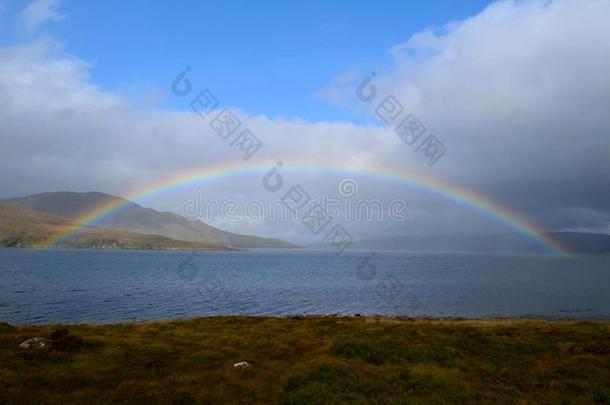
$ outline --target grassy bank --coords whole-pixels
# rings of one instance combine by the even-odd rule
[[[587,322],[512,320],[465,321],[457,320],[402,320],[387,318],[343,318],[323,317],[301,318],[214,317],[175,321],[108,325],[28,326],[0,325],[0,403],[97,403],[118,402],[181,403],[465,403],[610,403],[610,322]],[[19,349],[18,344],[32,337],[46,338],[46,346],[36,349]],[[250,367],[233,368],[238,361],[249,361]]]

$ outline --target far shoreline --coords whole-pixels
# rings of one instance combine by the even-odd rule
[[[368,323],[401,322],[427,322],[440,323],[444,322],[496,324],[505,323],[529,323],[533,322],[550,323],[578,323],[583,322],[610,323],[610,318],[590,317],[548,317],[535,315],[531,316],[490,316],[484,317],[444,316],[420,316],[398,315],[368,314],[323,314],[318,314],[257,315],[243,314],[229,314],[199,315],[180,317],[174,317],[154,319],[140,319],[109,321],[84,321],[68,322],[58,321],[30,322],[10,322],[0,319],[0,324],[18,327],[33,326],[31,327],[101,326],[164,324],[192,321],[222,319],[247,319],[305,321],[320,319],[339,320],[363,320]]]

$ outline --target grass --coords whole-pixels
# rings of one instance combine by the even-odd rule
[[[515,404],[538,403],[573,404],[610,403],[610,322],[594,321],[484,320],[437,320],[364,317],[303,317],[281,318],[253,317],[211,317],[160,322],[101,325],[70,325],[14,326],[0,323],[0,403],[164,403],[367,404],[492,403]],[[38,349],[22,350],[17,345],[31,337],[47,338],[47,346]],[[250,367],[235,370],[233,363],[248,360]]]

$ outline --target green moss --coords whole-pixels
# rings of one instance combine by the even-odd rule
[[[345,358],[353,358],[357,357],[370,364],[380,365],[388,363],[393,364],[398,364],[406,362],[414,362],[420,359],[420,355],[417,351],[410,348],[399,342],[386,340],[378,341],[350,340],[336,342],[331,349],[332,353]]]
[[[586,322],[514,320],[469,321],[368,318],[301,317],[296,319],[253,317],[211,317],[161,322],[106,325],[13,326],[0,322],[0,403],[265,403],[305,404],[368,403],[565,403],[584,404],[609,402],[610,360],[610,322]],[[18,349],[19,343],[31,337],[43,337],[50,342],[43,351],[29,352]],[[245,369],[234,369],[233,363],[245,360],[252,365]]]

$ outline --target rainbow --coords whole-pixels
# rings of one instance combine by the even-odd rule
[[[398,170],[385,167],[372,168],[367,164],[366,169],[356,165],[332,165],[304,163],[293,165],[284,165],[280,170],[287,183],[283,188],[288,189],[291,184],[287,171],[317,171],[322,170],[355,176],[360,175],[398,183],[437,196],[474,211],[501,224],[526,239],[533,241],[542,247],[549,253],[555,255],[569,255],[570,251],[559,242],[544,234],[543,230],[530,221],[484,196],[467,189],[462,186],[418,173],[402,169]],[[125,200],[112,200],[83,214],[63,229],[46,240],[43,246],[51,247],[81,229],[94,226],[100,221],[126,207],[130,201],[140,203],[165,193],[212,181],[247,175],[258,175],[262,178],[275,164],[274,160],[246,167],[243,161],[193,169],[141,188],[125,196]]]

